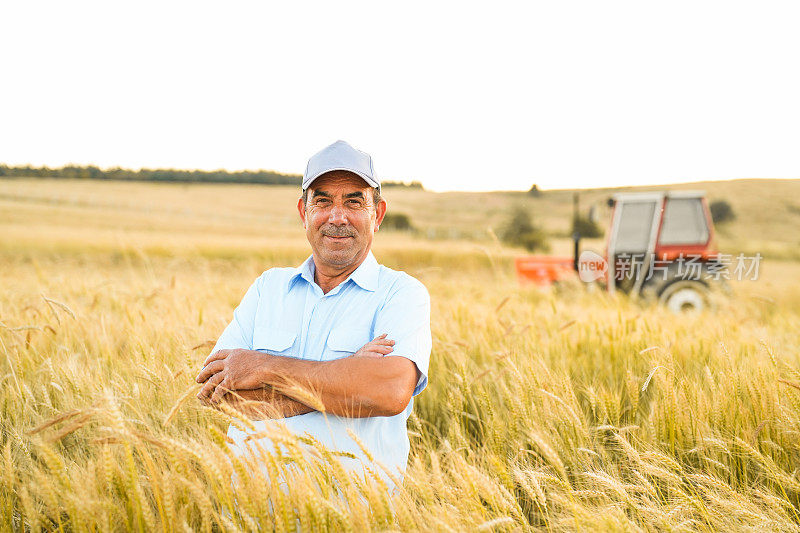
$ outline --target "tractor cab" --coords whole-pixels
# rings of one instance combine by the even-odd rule
[[[614,207],[607,242],[606,258],[608,266],[607,285],[609,292],[621,291],[646,297],[654,297],[675,311],[692,308],[699,309],[705,307],[709,285],[707,273],[714,268],[717,253],[713,245],[713,223],[704,193],[700,191],[670,191],[650,193],[623,193],[614,195],[609,203]]]
[[[619,193],[608,200],[613,212],[607,238],[605,258],[591,251],[580,252],[580,233],[573,234],[574,257],[532,256],[517,257],[515,261],[518,278],[521,284],[533,283],[545,287],[576,275],[585,282],[601,281],[613,293],[618,291],[648,300],[656,300],[676,312],[703,309],[709,304],[710,290],[717,284],[726,291],[725,279],[720,276],[720,264],[713,240],[714,235],[712,219],[703,191],[669,191],[646,193]],[[578,215],[577,197],[574,202],[575,219]]]

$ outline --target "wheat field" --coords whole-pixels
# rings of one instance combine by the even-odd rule
[[[343,472],[329,451],[316,446],[316,461],[307,461],[294,435],[276,435],[292,452],[266,458],[270,477],[228,452],[224,434],[228,423],[247,425],[248,419],[198,404],[194,376],[249,284],[266,268],[299,264],[310,252],[293,209],[299,192],[279,187],[104,183],[49,180],[0,180],[0,525],[7,531],[361,531],[788,531],[800,530],[800,263],[794,249],[798,236],[792,213],[781,230],[760,236],[744,226],[775,227],[774,212],[757,207],[776,192],[748,183],[753,207],[739,194],[736,209],[762,219],[740,220],[720,234],[721,245],[769,249],[759,280],[733,283],[733,294],[699,316],[674,316],[663,310],[568,282],[551,292],[518,286],[513,275],[513,251],[494,242],[488,229],[515,198],[503,193],[478,197],[386,190],[389,206],[408,213],[424,229],[431,211],[441,208],[454,229],[450,239],[379,231],[374,248],[378,261],[420,278],[431,294],[433,342],[428,388],[417,398],[408,426],[412,450],[402,490],[389,499],[375,470],[361,477]],[[533,200],[544,220],[566,210],[569,194]],[[276,485],[279,475],[287,479],[287,491]],[[555,242],[555,249],[568,249],[565,240]]]

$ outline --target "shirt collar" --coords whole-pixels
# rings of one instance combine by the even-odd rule
[[[373,292],[377,289],[379,272],[380,267],[371,250],[364,260],[341,285],[351,279],[363,289]],[[295,283],[301,278],[306,280],[310,285],[314,283],[315,266],[312,254],[300,265],[294,269],[288,281],[287,290],[291,290]]]
[[[294,269],[287,283],[287,290],[291,290],[297,280],[301,278],[305,279],[308,283],[313,284],[314,282],[314,278],[315,266],[313,260],[313,253],[304,262]]]
[[[349,277],[363,289],[373,292],[377,289],[379,270],[380,267],[371,250],[370,250],[366,258]]]

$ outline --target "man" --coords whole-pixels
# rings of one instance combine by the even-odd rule
[[[374,172],[371,157],[339,140],[313,156],[308,162],[297,207],[313,254],[298,268],[273,268],[266,271],[250,286],[196,380],[204,385],[197,397],[216,405],[220,401],[242,406],[240,398],[263,409],[249,409],[255,418],[276,417],[294,434],[311,436],[332,450],[352,454],[363,461],[366,456],[347,432],[351,429],[376,460],[399,476],[405,468],[409,450],[406,421],[413,408],[413,397],[426,387],[431,344],[429,295],[425,287],[411,276],[379,265],[371,252],[372,239],[386,213],[386,201],[380,197],[380,182]],[[247,434],[232,426],[227,430],[236,450],[245,451]],[[263,433],[272,420],[255,420],[255,433]],[[268,451],[276,448],[268,437],[259,442]],[[342,459],[346,466],[358,468],[357,461]]]

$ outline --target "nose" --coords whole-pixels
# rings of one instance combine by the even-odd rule
[[[347,223],[344,207],[335,205],[331,208],[329,215],[329,221],[331,224],[342,225]]]

